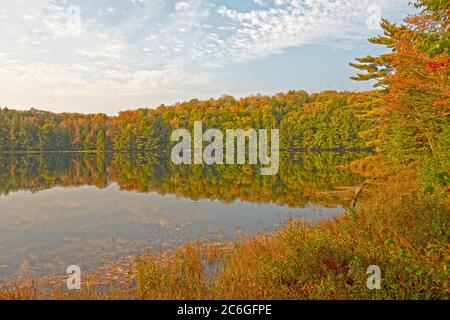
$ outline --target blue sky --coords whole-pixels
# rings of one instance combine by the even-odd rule
[[[140,0],[1,0],[0,6],[0,106],[22,109],[35,108],[54,111],[116,114],[119,110],[149,107],[197,98],[219,97],[226,93],[238,97],[254,94],[271,94],[292,89],[304,89],[312,93],[326,89],[349,90],[363,90],[369,88],[368,84],[354,83],[348,78],[354,71],[347,65],[355,57],[379,53],[381,49],[368,45],[367,38],[378,33],[377,22],[380,15],[398,21],[412,10],[408,6],[409,0]]]

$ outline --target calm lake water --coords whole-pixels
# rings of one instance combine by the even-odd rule
[[[0,280],[26,278],[44,275],[64,275],[67,266],[75,264],[87,271],[127,256],[143,253],[150,249],[163,250],[191,240],[221,241],[277,229],[291,217],[300,218],[311,224],[340,215],[352,196],[345,187],[357,185],[364,179],[338,166],[362,155],[350,154],[323,153],[282,155],[279,175],[271,177],[259,176],[259,168],[251,166],[177,166],[161,157],[153,155],[109,154],[42,154],[0,155]]]

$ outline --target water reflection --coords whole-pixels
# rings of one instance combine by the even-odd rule
[[[264,230],[273,230],[290,216],[301,217],[312,223],[340,214],[343,206],[349,201],[349,193],[341,192],[339,188],[358,184],[363,179],[337,166],[359,155],[325,153],[321,154],[299,154],[282,156],[279,175],[271,177],[258,175],[260,169],[250,166],[176,166],[162,157],[153,155],[109,154],[46,154],[0,155],[0,276],[26,277],[47,274],[63,274],[68,264],[77,264],[86,270],[127,255],[133,255],[149,249],[171,247],[183,242],[198,239],[233,239],[238,233],[251,234]]]

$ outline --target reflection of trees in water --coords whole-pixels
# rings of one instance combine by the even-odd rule
[[[328,192],[340,187],[347,187],[360,183],[362,178],[338,166],[364,155],[356,153],[307,153],[281,154],[280,171],[277,176],[261,176],[257,166],[243,165],[175,165],[164,157],[150,154],[100,153],[101,154],[62,153],[58,154],[4,154],[0,156],[0,193],[4,195],[15,191],[24,190],[37,191],[58,186],[71,186],[94,185],[103,189],[110,183],[117,183],[122,189],[143,192],[157,192],[161,194],[174,194],[195,200],[207,199],[231,202],[240,199],[245,201],[261,203],[273,202],[282,205],[303,207],[311,203],[332,206],[343,204],[342,194],[337,192]]]

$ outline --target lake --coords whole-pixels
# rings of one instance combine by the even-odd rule
[[[301,218],[307,223],[312,224],[341,215],[354,194],[350,187],[360,184],[363,178],[345,169],[341,165],[365,154],[351,153],[309,153],[281,154],[279,175],[273,176],[260,176],[258,167],[247,165],[186,166],[173,164],[163,156],[144,154],[126,154],[48,153],[44,154],[0,154],[0,280],[16,280],[48,275],[64,275],[68,265],[79,265],[85,272],[125,257],[142,254],[150,250],[167,250],[186,242],[195,240],[216,241],[229,241],[254,234],[276,230],[290,218]]]

